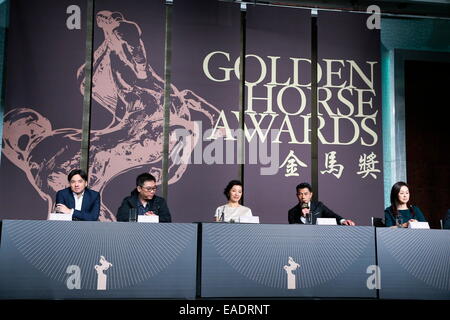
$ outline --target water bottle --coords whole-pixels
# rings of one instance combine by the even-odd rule
[[[402,216],[400,214],[396,214],[398,215],[395,217],[396,226],[399,228],[403,228],[402,223],[403,219],[402,221]]]
[[[129,211],[129,222],[137,222],[137,208],[130,208]]]

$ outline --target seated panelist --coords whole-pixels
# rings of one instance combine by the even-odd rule
[[[239,222],[240,217],[248,217],[253,215],[251,209],[245,206],[241,205],[241,201],[243,193],[243,187],[242,183],[238,180],[231,180],[223,191],[227,199],[227,203],[217,208],[214,217],[215,221],[226,222]]]
[[[305,182],[300,184],[296,186],[296,195],[299,203],[288,211],[288,220],[290,224],[316,224],[317,218],[335,218],[338,225],[346,225],[353,226],[356,224],[351,220],[345,219],[332,211],[321,202],[312,201],[313,194],[311,185]]]
[[[426,222],[425,216],[419,208],[410,204],[410,193],[408,185],[404,182],[400,181],[400,182],[395,183],[391,189],[390,199],[391,205],[385,209],[385,223],[387,227],[398,227],[405,228],[409,226],[409,223],[418,221],[422,222]]]
[[[72,220],[91,221],[97,221],[100,213],[100,194],[97,192],[92,190],[87,187],[87,175],[83,170],[75,169],[70,172],[68,176],[69,187],[57,192],[56,197],[56,202],[55,211],[64,214],[72,214]]]
[[[136,210],[136,215],[155,216],[155,215],[159,217],[159,222],[171,222],[171,215],[165,199],[156,195],[157,186],[155,177],[148,173],[141,173],[136,179],[136,188],[131,192],[130,196],[124,198],[117,212],[117,221],[123,221],[127,222],[130,221],[130,210],[132,209]]]

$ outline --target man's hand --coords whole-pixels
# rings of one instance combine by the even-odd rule
[[[56,212],[58,212],[66,214],[72,214],[72,209],[70,209],[66,206],[63,204],[57,204],[55,208],[56,210]]]
[[[144,213],[144,215],[149,216],[156,215],[156,213],[155,215],[153,211],[148,211]]]
[[[356,224],[351,220],[346,220],[342,222],[342,225],[355,226]]]
[[[308,208],[304,208],[300,211],[302,212],[302,216],[305,217],[307,213],[308,215],[310,213],[310,209]]]

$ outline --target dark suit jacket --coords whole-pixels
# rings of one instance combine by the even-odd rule
[[[100,195],[98,192],[85,188],[84,192],[81,210],[74,210],[72,220],[97,221],[99,216],[100,208]],[[65,205],[71,209],[75,209],[75,200],[72,190],[68,186],[68,188],[58,191],[56,195],[56,204],[60,203]]]
[[[450,209],[448,209],[446,216],[445,218],[444,216],[443,227],[445,229],[450,229]]]
[[[335,213],[324,205],[322,202],[315,202],[311,201],[310,211],[312,214],[312,223],[316,225],[317,218],[336,218],[338,226],[340,224],[340,220],[344,218]],[[288,219],[290,224],[303,224],[300,219],[301,215],[301,205],[299,202],[296,206],[289,210],[288,215]]]

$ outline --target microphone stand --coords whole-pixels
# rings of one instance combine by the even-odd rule
[[[221,222],[225,222],[224,217],[225,219],[225,206],[223,206],[222,214],[221,215],[219,221]]]

